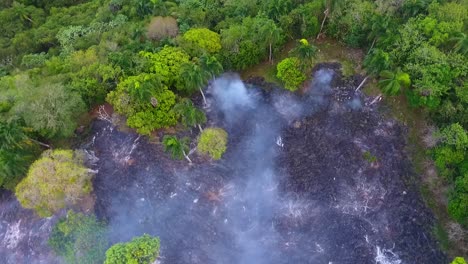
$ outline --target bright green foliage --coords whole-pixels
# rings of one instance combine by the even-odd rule
[[[103,103],[106,97],[107,93],[114,89],[116,86],[118,79],[122,73],[120,67],[115,67],[105,64],[96,63],[82,67],[81,70],[73,74],[71,78],[72,78],[70,85],[72,89],[80,94],[89,107],[96,104]]]
[[[158,237],[152,237],[146,234],[145,235],[138,237],[132,239],[132,241],[125,243],[119,243],[115,244],[106,251],[106,258],[103,264],[148,264],[152,263],[159,255],[160,245],[160,241]]]
[[[466,264],[466,262],[464,258],[462,257],[457,257],[450,263],[453,264]]]
[[[119,83],[116,90],[109,93],[106,100],[113,105],[116,112],[127,116],[127,124],[131,127],[136,129],[139,134],[149,134],[156,129],[172,126],[176,124],[176,115],[172,109],[175,103],[175,96],[173,92],[167,89],[167,87],[161,83],[156,75],[152,74],[141,74],[137,76],[131,76]]]
[[[197,147],[198,151],[203,154],[207,154],[215,160],[220,159],[225,152],[227,148],[228,136],[227,132],[220,128],[207,128],[201,133]]]
[[[41,158],[35,161],[30,167],[26,177],[16,186],[16,196],[23,207],[33,209],[42,217],[47,217],[67,206],[75,203],[82,197],[92,191],[92,182],[91,184],[92,173],[84,165],[84,154],[78,151],[66,150],[48,150],[43,153]]]
[[[400,71],[401,70],[396,70],[398,71],[394,73],[390,71],[382,71],[380,74],[381,80],[379,81],[379,85],[382,90],[385,94],[392,95],[397,95],[403,87],[407,88],[410,86],[411,82],[410,78],[408,74]]]
[[[186,153],[189,149],[188,145],[190,140],[188,137],[186,137],[179,139],[175,136],[171,136],[165,135],[163,138],[164,151],[165,151],[170,153],[172,158],[175,159],[182,159],[186,154]]]
[[[105,233],[105,224],[97,220],[95,216],[88,216],[81,213],[76,213],[70,210],[65,217],[60,219],[53,228],[48,243],[57,255],[63,256],[67,263],[74,264],[102,264],[104,260],[107,243]]]
[[[49,138],[56,137],[67,137],[72,135],[77,125],[77,117],[84,112],[84,103],[77,93],[69,91],[62,84],[46,83],[38,87],[31,86],[21,87],[19,102],[12,110],[19,115],[25,120],[27,126],[30,127],[44,136]]]
[[[300,69],[300,65],[299,59],[295,57],[290,57],[292,58],[287,58],[281,61],[277,66],[277,77],[284,82],[285,88],[291,91],[296,91],[300,86],[306,79],[305,75]]]
[[[443,142],[448,145],[455,147],[456,149],[463,150],[468,148],[468,133],[460,124],[456,123],[445,128],[441,131],[440,136]]]
[[[198,125],[204,124],[206,121],[206,117],[203,111],[200,110],[193,106],[193,104],[191,100],[187,98],[183,99],[178,103],[174,106],[174,112],[178,115],[180,119],[182,124],[187,127],[194,127]]]
[[[210,30],[206,28],[194,28],[189,30],[184,34],[182,38],[192,46],[192,48],[198,48],[205,51],[209,53],[215,53],[221,50],[221,40],[219,34]]]
[[[176,47],[165,46],[162,50],[156,53],[144,52],[140,53],[146,58],[149,59],[151,65],[150,70],[158,75],[158,76],[164,84],[170,87],[175,84],[178,78],[181,68],[184,63],[188,63],[190,58],[188,54],[181,49]]]
[[[24,175],[25,176],[29,165],[33,162],[37,154],[37,147],[28,136],[25,128],[21,126],[18,120],[13,120],[9,122],[0,121],[0,187],[5,187],[12,190]]]

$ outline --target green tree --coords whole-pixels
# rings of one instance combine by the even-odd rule
[[[115,111],[120,114],[127,116],[127,124],[131,127],[136,129],[139,134],[149,134],[156,129],[168,127],[175,125],[177,121],[176,116],[172,108],[175,104],[175,94],[159,81],[158,75],[152,74],[148,74],[144,73],[136,76],[130,76],[119,83],[116,90],[109,93],[106,99],[109,103],[113,105]]]
[[[207,82],[207,75],[200,66],[194,63],[189,62],[182,65],[180,69],[180,76],[178,88],[189,95],[198,90],[202,95],[205,105],[206,103],[206,99],[204,94],[202,88]]]
[[[272,54],[274,45],[281,41],[282,39],[282,32],[280,28],[276,26],[276,24],[271,20],[267,20],[263,25],[261,29],[261,34],[265,36],[265,41],[266,41],[269,48],[269,62],[272,63],[273,61]]]
[[[38,87],[29,86],[21,90],[19,101],[12,110],[14,112],[25,120],[26,125],[38,132],[43,136],[50,138],[55,137],[67,137],[72,135],[77,125],[78,116],[84,112],[85,106],[79,94],[67,90],[62,84],[56,83],[46,83]]]
[[[214,79],[215,77],[223,72],[223,67],[221,63],[217,60],[215,56],[203,55],[202,55],[199,60],[200,67],[201,67],[206,76],[204,77],[207,79]]]
[[[451,37],[451,41],[454,42],[453,48],[455,52],[458,52],[464,55],[467,55],[468,53],[468,39],[465,33],[461,32],[458,32],[452,39]]]
[[[379,81],[379,85],[383,92],[390,95],[395,95],[399,93],[403,86],[404,87],[409,87],[411,83],[410,78],[408,74],[400,71],[401,70],[397,70],[394,74],[394,72],[389,71],[385,70],[387,71],[382,71],[380,74],[381,80]]]
[[[299,87],[306,79],[305,75],[300,69],[301,65],[299,59],[295,57],[290,57],[292,58],[287,58],[278,63],[277,68],[277,77],[284,82],[285,88],[291,91],[296,91]]]
[[[164,152],[165,151],[170,153],[172,158],[175,159],[182,159],[183,156],[189,163],[192,163],[191,159],[187,156],[187,151],[189,151],[189,147],[188,147],[190,139],[186,137],[179,139],[175,136],[169,136],[167,135],[163,137]]]
[[[219,34],[210,30],[206,28],[193,28],[184,33],[182,39],[188,43],[190,47],[196,47],[196,48],[209,53],[217,53],[221,48],[221,39]]]
[[[36,143],[27,134],[26,129],[21,126],[18,120],[11,120],[13,121],[6,122],[0,121],[0,187],[5,187],[12,190],[24,175],[25,177],[29,165],[33,162],[37,155],[38,149]]]
[[[174,86],[178,80],[182,65],[189,62],[190,56],[181,49],[182,48],[168,46],[164,46],[160,51],[156,53],[146,52],[141,52],[141,55],[149,60],[151,66],[150,68],[151,72],[156,73],[163,83],[169,87]],[[176,87],[178,89],[182,89],[184,88]]]
[[[106,64],[102,64],[97,62],[87,66],[83,66],[79,71],[72,73],[71,78],[70,86],[72,89],[80,94],[83,100],[88,106],[92,106],[96,104],[102,104],[105,100],[107,94],[116,87],[119,79],[122,74],[122,69],[118,66],[114,67]]]
[[[178,103],[173,107],[174,111],[181,119],[183,125],[187,127],[193,127],[198,126],[198,127],[201,133],[202,131],[201,124],[204,124],[206,121],[206,117],[203,111],[200,110],[193,106],[193,104],[191,100],[187,98],[184,98]]]
[[[33,209],[42,217],[46,217],[69,205],[75,204],[81,198],[92,191],[92,186],[91,179],[94,172],[84,166],[84,154],[78,151],[66,150],[48,150],[43,153],[41,158],[35,161],[30,167],[26,177],[16,187],[16,196],[23,207]]]
[[[132,241],[125,243],[119,243],[115,244],[106,251],[106,258],[103,264],[149,264],[154,262],[159,255],[160,247],[160,241],[158,237],[152,237],[146,234],[145,235],[138,237],[133,238]]]
[[[468,134],[466,130],[458,123],[455,123],[441,130],[439,136],[443,143],[452,146],[454,146],[456,149],[463,150],[468,148]]]
[[[92,215],[88,216],[81,213],[76,213],[70,209],[65,217],[61,218],[55,225],[52,230],[48,243],[57,255],[63,256],[67,263],[74,264],[99,264],[103,263],[105,256],[105,252],[108,244],[106,238],[106,231],[104,223],[97,220],[95,216]]]
[[[305,39],[301,39],[296,46],[296,47],[291,50],[290,53],[291,54],[295,56],[299,59],[301,69],[304,71],[309,68],[311,68],[311,65],[313,61],[316,56],[318,50],[316,46],[309,44],[309,42]]]
[[[208,155],[215,160],[220,159],[225,152],[227,148],[228,136],[227,132],[220,128],[206,128],[201,134],[198,143],[197,148],[200,153]]]

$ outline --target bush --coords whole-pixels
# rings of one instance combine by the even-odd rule
[[[104,223],[98,221],[95,216],[88,216],[81,213],[76,213],[70,210],[64,218],[60,219],[58,223],[54,226],[48,242],[49,244],[56,254],[64,257],[67,263],[80,264],[99,264],[103,263],[107,246],[107,242],[105,236],[105,227]]]
[[[26,177],[16,186],[16,196],[23,207],[33,209],[42,217],[47,217],[68,205],[73,204],[82,197],[92,191],[92,182],[91,184],[92,173],[84,165],[84,155],[81,151],[63,150],[48,150],[43,153],[41,158],[34,162],[29,169]]]
[[[306,80],[306,76],[300,70],[300,63],[299,59],[295,57],[290,57],[292,58],[287,58],[278,63],[277,68],[277,77],[284,82],[285,88],[291,91],[296,91],[301,84]]]
[[[457,257],[450,263],[453,264],[466,264],[466,262],[464,258],[462,257]]]
[[[197,148],[199,152],[203,154],[207,154],[216,160],[220,159],[226,150],[227,148],[228,135],[227,132],[220,128],[206,128],[202,133],[199,140]]]
[[[118,243],[109,248],[106,252],[106,258],[104,264],[149,264],[154,262],[159,255],[160,245],[160,241],[158,237],[152,237],[146,234],[142,236],[134,238],[131,242],[123,243]]]
[[[197,47],[210,53],[214,53],[218,52],[221,48],[221,40],[219,34],[210,30],[206,28],[194,28],[189,30],[183,35],[183,39],[190,44],[189,47]]]

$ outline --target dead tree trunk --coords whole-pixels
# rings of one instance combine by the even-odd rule
[[[269,61],[271,65],[272,63],[272,45],[270,41],[269,46]]]
[[[355,90],[355,92],[359,91],[359,90],[364,84],[368,78],[370,76],[366,76],[360,84]]]
[[[371,45],[370,49],[369,49],[367,54],[371,53],[370,52],[373,48],[376,42],[376,38],[375,37]]]
[[[319,32],[316,38],[316,39],[320,39],[319,38],[321,35],[323,30],[324,24],[328,16],[329,12],[329,8],[327,6],[327,8],[324,12],[324,18],[321,24],[321,27]]]
[[[208,105],[207,104],[206,98],[203,91],[201,87],[200,86],[199,90],[201,94],[203,99],[204,105]]]
[[[192,164],[192,161],[191,160],[186,153],[185,150],[182,150],[184,157],[189,163],[190,164]]]

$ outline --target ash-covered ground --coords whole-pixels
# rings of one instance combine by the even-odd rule
[[[195,165],[190,166],[184,161],[173,161],[161,152],[161,146],[147,143],[145,139],[116,131],[111,125],[100,122],[95,123],[96,136],[91,147],[99,159],[95,183],[98,215],[109,221],[112,242],[125,241],[144,232],[161,237],[161,263],[439,263],[446,263],[445,259],[431,235],[432,217],[419,197],[416,186],[411,185],[415,176],[404,150],[407,143],[404,128],[394,121],[382,118],[371,99],[353,91],[357,84],[354,80],[342,81],[337,65],[324,65],[315,72],[311,86],[300,97],[274,88],[270,93],[254,87],[247,87],[235,76],[226,75],[215,81],[209,91],[208,125],[223,127],[229,134],[229,149],[221,161],[211,162],[195,156]]]
[[[163,152],[161,145],[148,142],[146,138],[131,133],[121,132],[107,121],[96,121],[93,125],[93,134],[83,147],[97,158],[92,168],[100,171],[93,180],[96,199],[95,213],[109,225],[109,238],[112,243],[127,241],[145,233],[161,237],[161,264],[212,263],[241,264],[328,263],[372,263],[387,264],[410,263],[448,263],[432,235],[433,217],[424,205],[418,193],[417,179],[405,152],[407,142],[405,128],[393,120],[383,118],[377,110],[378,102],[355,91],[359,77],[343,81],[337,64],[323,64],[316,68],[311,85],[299,96],[280,89],[265,90],[243,83],[236,75],[225,75],[214,82],[209,89],[208,126],[220,126],[229,133],[228,151],[220,161],[212,161],[193,153],[194,164],[172,160]],[[43,235],[49,234],[51,219],[40,220],[29,217],[28,225],[18,224],[19,239],[6,250],[1,249],[0,254],[11,259],[20,259],[18,255],[42,253],[44,259],[49,258],[43,243],[32,238],[29,226],[37,226],[36,230]],[[0,234],[4,241],[0,248],[6,248],[5,239],[19,217],[5,218],[3,213]],[[191,135],[194,139],[198,132],[194,129]]]

